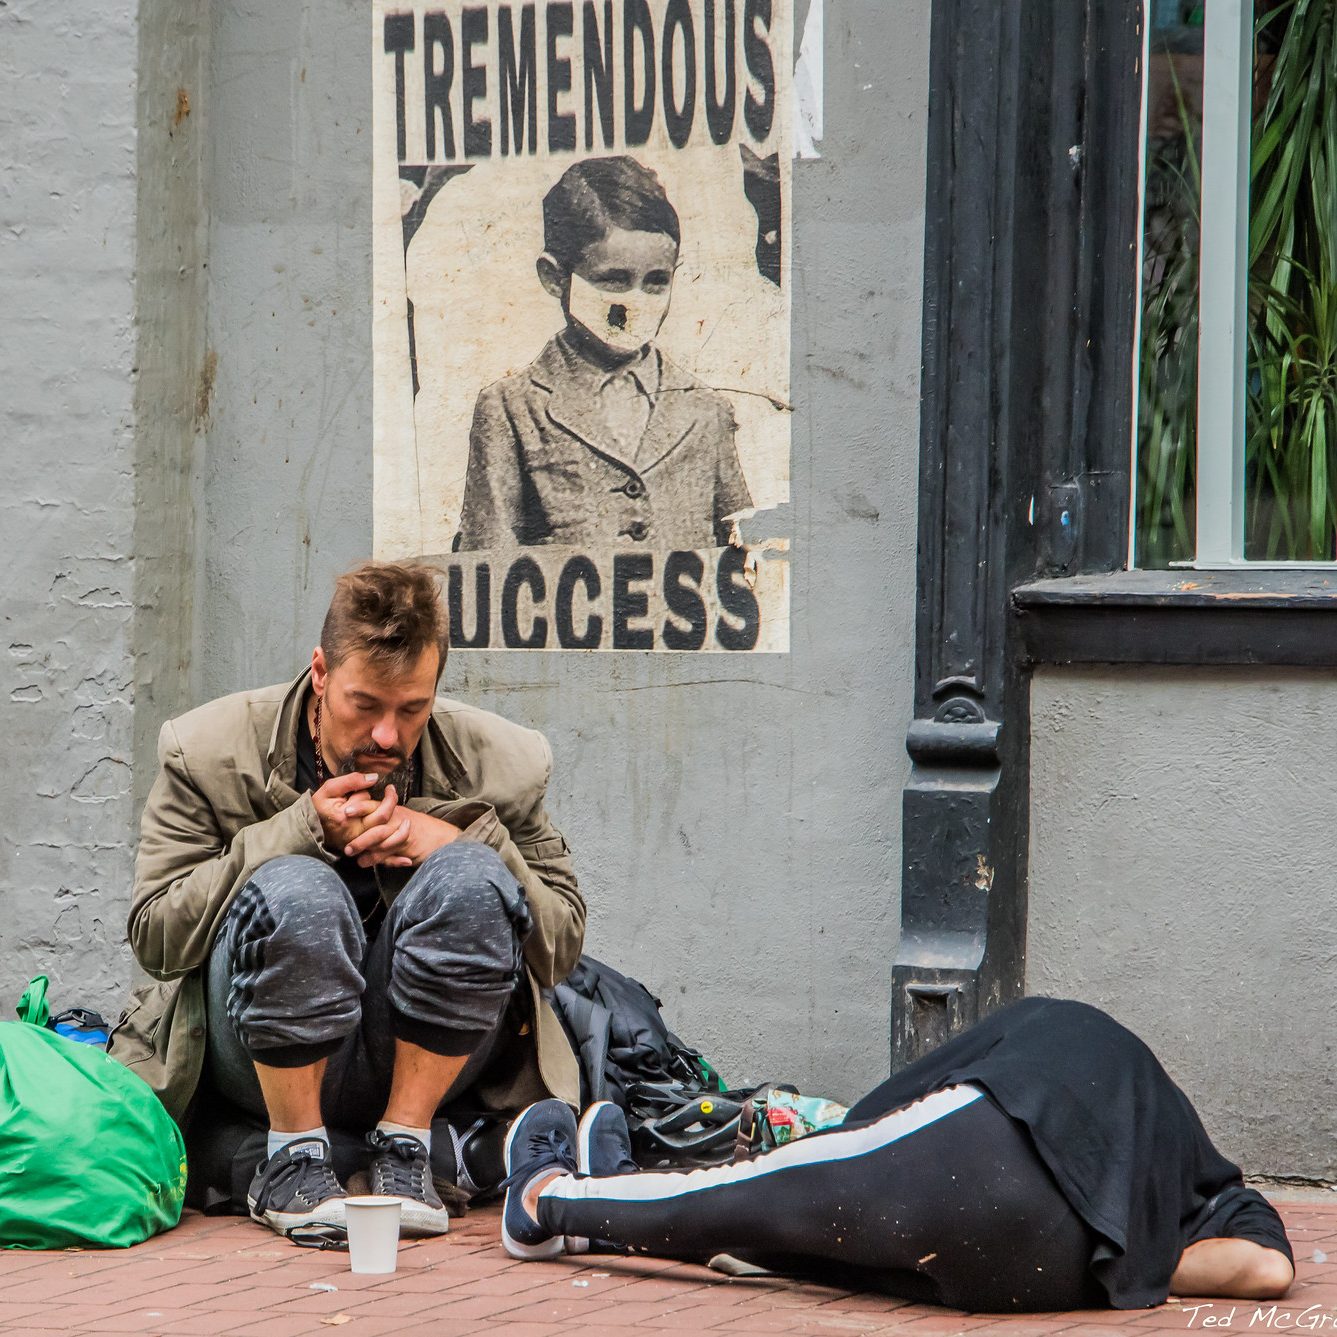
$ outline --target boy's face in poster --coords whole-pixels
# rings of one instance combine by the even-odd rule
[[[789,232],[791,12],[780,0],[600,0],[600,4],[453,4],[406,8],[375,0],[373,21],[375,274],[375,544],[377,555],[439,559],[459,597],[455,643],[463,648],[785,649],[788,643],[788,568],[766,514],[789,500]],[[614,222],[564,261],[545,235],[543,200],[573,167],[590,166],[592,181],[610,165],[651,182],[680,220],[681,243],[657,228]],[[749,549],[740,558],[719,555],[738,536]],[[635,381],[600,379],[625,363]]]
[[[547,252],[538,261],[539,277],[545,289],[561,301],[564,314],[613,359],[635,355],[657,336],[669,309],[674,268],[677,263],[678,243],[667,234],[614,227],[587,247],[570,274],[564,276],[558,261]]]

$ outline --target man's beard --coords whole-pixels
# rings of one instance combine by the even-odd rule
[[[389,785],[394,784],[398,801],[403,802],[409,797],[407,789],[412,773],[410,759],[399,754],[383,753],[373,745],[348,754],[341,762],[338,773],[343,775],[357,773],[371,774],[365,767],[358,764],[358,755],[385,757],[395,756],[399,763],[394,770],[378,779],[370,790],[371,796],[378,801],[383,798]]]

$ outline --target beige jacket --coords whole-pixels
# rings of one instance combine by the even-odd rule
[[[173,1117],[183,1119],[199,1082],[206,1048],[204,966],[229,905],[256,868],[279,855],[306,855],[334,863],[310,796],[295,790],[298,717],[310,681],[306,672],[292,683],[228,696],[163,725],[158,744],[159,770],[142,818],[128,933],[134,954],[154,981],[136,988],[113,1031],[110,1052],[151,1084]],[[570,973],[582,949],[585,913],[566,842],[548,818],[543,801],[553,756],[543,735],[461,702],[438,698],[421,743],[421,795],[408,806],[459,825],[466,836],[495,848],[526,892],[535,927],[523,948],[533,1009],[533,1042],[518,1073],[478,1093],[489,1107],[509,1111],[549,1094],[578,1104],[578,1068],[563,1028],[542,994]],[[386,870],[380,877],[383,897],[390,904],[413,870]]]
[[[650,356],[659,360],[658,391],[639,447],[629,459],[601,408],[600,385],[607,379],[557,336],[530,366],[482,389],[476,402],[457,548],[464,551],[525,545],[630,546],[654,549],[707,549],[728,544],[732,515],[753,505],[735,446],[735,421],[727,399],[652,350]]]

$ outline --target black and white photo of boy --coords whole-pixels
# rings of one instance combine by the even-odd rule
[[[543,199],[543,251],[536,264],[539,283],[560,306],[563,324],[530,365],[483,388],[475,406],[460,522],[453,548],[462,551],[550,544],[595,548],[631,545],[660,549],[713,549],[729,542],[732,518],[753,504],[736,452],[734,415],[727,399],[667,358],[655,341],[668,311],[682,238],[679,217],[655,173],[626,155],[587,159],[570,166]]]

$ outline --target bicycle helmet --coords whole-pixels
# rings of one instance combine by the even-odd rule
[[[636,1160],[645,1168],[687,1167],[696,1168],[719,1166],[733,1161],[740,1115],[750,1091],[713,1092],[675,1082],[635,1082],[628,1088],[626,1112]]]

